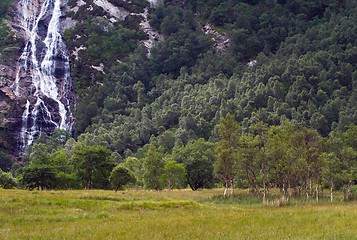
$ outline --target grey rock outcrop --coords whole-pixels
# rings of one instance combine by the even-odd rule
[[[61,41],[56,34],[63,33],[63,28],[69,25],[68,20],[58,9],[65,9],[66,0],[53,2],[41,9],[44,0],[37,0],[29,1],[15,0],[8,13],[12,19],[5,22],[12,31],[13,38],[17,40],[18,46],[13,44],[0,55],[0,131],[3,137],[0,143],[0,147],[10,150],[16,156],[25,150],[24,146],[31,144],[35,137],[41,132],[51,134],[55,128],[59,127],[70,130],[74,120],[69,106],[75,104],[75,93],[70,79],[69,60],[65,45]],[[55,22],[52,14],[56,14],[59,25]],[[6,50],[12,52],[6,55]],[[55,46],[50,44],[60,44]]]

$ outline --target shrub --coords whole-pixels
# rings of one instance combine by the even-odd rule
[[[17,187],[17,180],[12,176],[10,172],[3,172],[1,169],[0,172],[0,187],[5,188],[3,189],[8,189]]]

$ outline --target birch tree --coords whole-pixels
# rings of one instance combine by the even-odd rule
[[[238,155],[237,151],[238,145],[238,141],[241,134],[241,128],[237,122],[234,119],[233,115],[227,113],[226,117],[222,118],[218,125],[219,133],[220,138],[216,145],[216,151],[217,157],[214,166],[215,176],[222,180],[224,184],[224,197],[228,194],[233,195],[234,190],[233,183],[237,168],[236,169]],[[227,192],[230,187],[231,189],[230,193]]]
[[[261,121],[259,121],[253,124],[252,124],[250,128],[252,132],[256,137],[256,139],[258,142],[258,147],[259,151],[257,156],[260,162],[261,168],[261,172],[263,191],[263,203],[265,203],[268,189],[267,181],[268,173],[268,166],[266,149],[266,145],[268,138],[268,128],[266,124]]]
[[[165,165],[165,162],[163,158],[164,156],[160,150],[161,149],[157,149],[154,145],[150,145],[148,151],[145,155],[144,162],[144,180],[146,188],[158,190],[162,190],[162,184],[161,177],[163,173],[163,169]]]
[[[340,167],[339,160],[335,154],[333,153],[326,153],[326,152],[321,154],[321,158],[323,162],[324,166],[322,173],[323,173],[323,178],[325,182],[329,185],[330,191],[330,198],[331,204],[333,201],[333,191],[335,186],[335,182],[338,180],[340,171]]]

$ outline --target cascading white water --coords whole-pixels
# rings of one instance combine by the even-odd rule
[[[22,128],[20,134],[20,149],[24,151],[27,146],[32,144],[41,131],[51,132],[56,128],[71,130],[73,122],[73,118],[70,109],[71,100],[70,96],[72,87],[70,72],[70,67],[68,54],[60,32],[61,0],[20,0],[18,7],[22,9],[21,24],[26,34],[26,43],[18,63],[18,68],[16,78],[12,88],[15,94],[22,98],[27,97],[27,102],[22,117]]]
[[[149,2],[151,7],[156,7],[164,2],[161,0],[148,0],[148,2]]]

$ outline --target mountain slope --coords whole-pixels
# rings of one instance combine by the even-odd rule
[[[356,4],[352,1],[327,4],[323,1],[310,2],[304,1],[257,1],[253,3],[242,1],[167,1],[149,12],[150,25],[165,38],[153,46],[150,56],[140,42],[147,37],[140,27],[140,16],[133,14],[113,24],[113,30],[103,31],[105,24],[96,23],[103,29],[93,29],[96,24],[92,22],[92,32],[86,33],[89,50],[79,51],[80,61],[74,61],[74,74],[77,78],[79,97],[77,120],[78,133],[85,133],[81,138],[91,142],[101,143],[120,153],[126,150],[134,151],[166,131],[173,134],[177,144],[201,137],[208,139],[215,137],[214,128],[220,117],[230,112],[246,127],[255,119],[259,119],[271,125],[278,124],[285,118],[318,130],[324,136],[334,129],[344,129],[349,123],[356,122],[356,56]],[[218,39],[217,34],[221,34],[229,44],[223,49],[216,49]],[[104,70],[87,72],[90,67],[101,63],[105,66]],[[91,16],[91,21],[97,21],[104,18]],[[73,38],[79,31],[75,30],[69,35]],[[88,29],[79,24],[81,30]],[[144,10],[138,8],[137,13]],[[79,41],[85,41],[80,36]]]

